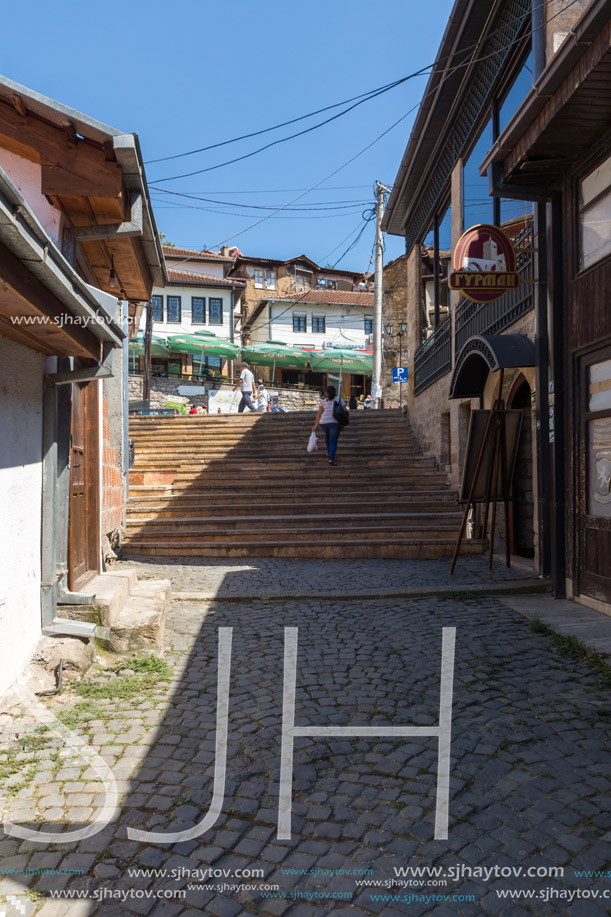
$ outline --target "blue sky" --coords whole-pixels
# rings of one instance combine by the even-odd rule
[[[4,43],[2,64],[4,75],[117,128],[138,132],[146,161],[217,143],[303,115],[390,82],[433,62],[452,4],[451,0],[387,0],[379,5],[357,0],[312,0],[307,5],[273,0],[218,2],[186,0],[178,4],[109,0],[98,3],[36,1],[8,6],[3,11],[4,34],[22,37]],[[343,208],[338,210],[287,211],[240,235],[236,235],[269,212],[254,207],[281,207],[343,164],[419,102],[427,80],[424,76],[407,82],[321,129],[234,164],[173,182],[162,179],[216,165],[321,120],[337,111],[265,135],[185,158],[146,164],[149,185],[224,202],[220,205],[151,190],[159,230],[177,245],[199,248],[226,241],[251,255],[284,258],[303,252],[322,264],[335,263],[363,227],[362,212],[372,207],[374,181],[393,182],[415,115],[415,111],[373,147],[293,206]],[[374,237],[374,222],[368,223],[355,247],[339,263],[350,270],[368,270]],[[386,260],[402,253],[402,239],[387,237]],[[225,202],[252,205],[241,211]]]

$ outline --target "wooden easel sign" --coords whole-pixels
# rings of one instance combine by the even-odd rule
[[[506,410],[502,400],[497,400],[492,410],[474,410],[471,416],[460,496],[460,502],[466,503],[449,574],[453,574],[471,507],[478,503],[485,505],[482,537],[486,538],[490,518],[489,553],[488,567],[492,568],[497,502],[503,502],[505,510],[504,516],[506,557],[506,566],[510,567],[509,513],[510,489],[514,471],[523,416],[522,410]]]

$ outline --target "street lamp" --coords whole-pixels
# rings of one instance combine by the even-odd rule
[[[407,332],[407,321],[400,321],[399,324],[397,333],[395,335],[395,326],[391,323],[386,323],[385,328],[386,334],[390,337],[399,336],[399,366],[402,367],[402,341],[403,337]],[[402,406],[402,383],[399,383],[400,389],[399,388],[400,400],[400,409]]]

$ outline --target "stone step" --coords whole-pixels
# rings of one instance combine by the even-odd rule
[[[171,519],[166,525],[152,523],[130,526],[125,539],[126,545],[134,541],[168,545],[184,543],[195,540],[205,543],[226,541],[229,535],[235,535],[244,544],[256,543],[261,540],[261,532],[270,533],[289,544],[310,540],[315,532],[320,542],[337,541],[351,541],[355,536],[366,534],[371,541],[383,540],[393,534],[415,537],[422,533],[433,540],[440,536],[451,537],[448,533],[458,533],[460,520],[432,523],[427,526],[420,522],[411,526],[405,523],[353,524],[348,519],[344,523],[321,516],[317,524],[303,525],[285,521],[283,525],[279,519],[275,524],[269,523],[258,529],[255,523],[247,519],[231,524],[223,524],[222,532],[215,523],[193,525],[177,524]]]
[[[198,493],[195,489],[175,494],[170,487],[163,485],[148,488],[141,485],[133,488],[137,493],[131,495],[133,502],[128,504],[128,512],[134,508],[145,510],[149,507],[153,509],[163,509],[172,506],[199,506],[203,508],[244,503],[244,495],[236,493],[235,489]],[[338,489],[335,493],[344,502],[350,502],[362,505],[389,503],[397,504],[403,501],[409,504],[437,500],[445,504],[457,502],[457,492],[448,489],[416,490],[368,489],[364,490]],[[303,488],[295,488],[294,493],[303,502],[321,503],[328,507],[328,497],[331,487],[310,486],[307,490]],[[256,489],[248,493],[247,505],[268,504],[276,508],[281,505],[277,499],[278,494],[275,489],[265,491]]]
[[[387,535],[384,541],[375,543],[366,538],[355,538],[352,542],[339,543],[323,543],[318,539],[291,544],[281,540],[260,540],[255,544],[237,545],[233,542],[211,544],[199,542],[185,543],[177,545],[131,543],[125,546],[124,557],[207,557],[240,558],[265,557],[310,558],[431,559],[450,558],[454,550],[456,538],[434,539],[393,536]],[[481,554],[485,547],[485,541],[464,540],[461,547],[461,555],[474,553]]]
[[[165,506],[134,505],[128,508],[128,522],[136,519],[147,520],[169,518],[227,518],[239,510],[243,516],[255,511],[267,515],[271,515],[276,512],[282,515],[305,515],[310,514],[325,515],[329,508],[329,501],[313,502],[309,499],[302,502],[262,503],[205,504],[175,503]],[[437,513],[447,511],[449,507],[457,507],[455,501],[432,501],[428,497],[426,502],[393,498],[383,502],[366,501],[342,502],[334,501],[332,505],[334,513],[344,515],[356,512],[368,512],[383,513],[391,506],[414,510],[420,506],[425,513]]]

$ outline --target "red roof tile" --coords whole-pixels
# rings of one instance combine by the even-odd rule
[[[165,258],[188,258],[191,260],[210,260],[228,262],[233,262],[235,258],[221,255],[220,253],[207,250],[200,251],[168,246],[162,246],[163,251]]]
[[[319,303],[353,305],[366,306],[373,307],[374,299],[374,294],[365,292],[330,290],[312,290],[302,293],[296,293],[262,297],[268,300],[281,301],[290,301],[298,303]]]
[[[241,281],[235,278],[221,278],[185,270],[168,268],[168,279],[171,283],[194,284],[244,288],[246,284],[245,281]]]

